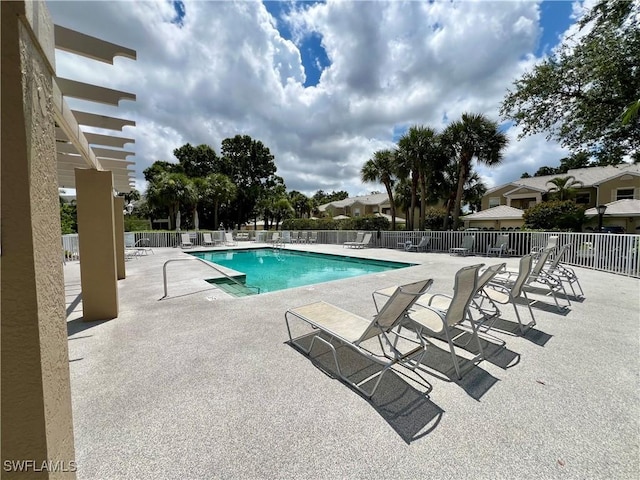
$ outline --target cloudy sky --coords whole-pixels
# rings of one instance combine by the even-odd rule
[[[137,61],[117,58],[113,66],[57,51],[57,75],[137,94],[137,102],[121,101],[119,110],[67,99],[72,108],[136,120],[136,128],[125,127],[123,135],[136,137],[136,144],[126,148],[135,151],[137,189],[145,190],[142,171],[156,160],[175,161],[172,150],[186,143],[211,145],[219,154],[222,140],[243,133],[263,142],[274,154],[277,167],[289,190],[296,189],[310,195],[319,190],[347,190],[352,196],[383,188],[359,181],[360,168],[376,149],[391,148],[409,126],[419,124],[441,129],[465,112],[482,113],[499,122],[511,139],[502,167],[478,169],[489,187],[517,179],[525,171],[533,173],[542,165],[555,166],[568,152],[541,136],[517,140],[517,130],[499,119],[499,106],[511,83],[552,50],[573,26],[584,5],[567,1],[340,1],[314,2],[207,1],[56,1],[47,1],[54,23],[137,50]]]

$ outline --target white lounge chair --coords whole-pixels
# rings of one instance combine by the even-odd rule
[[[361,244],[364,237],[364,232],[357,232],[355,240],[351,241],[344,242],[343,244],[343,248],[346,247],[351,248],[357,245]]]
[[[202,245],[205,246],[214,246],[217,244],[216,243],[213,239],[211,233],[206,232],[208,233],[203,233],[203,240]]]
[[[555,247],[550,247],[543,250],[525,282],[523,289],[527,290],[532,293],[536,293],[540,290],[546,291],[546,295],[551,295],[559,311],[564,313],[571,303],[561,280],[556,276],[544,270],[545,265],[552,252],[555,251]],[[520,272],[506,271],[497,276],[495,281],[499,283],[508,284],[512,284],[519,273]],[[562,294],[567,301],[567,305],[560,305],[557,294]]]
[[[468,255],[472,251],[475,240],[475,235],[467,235],[463,237],[462,246],[460,247],[453,247],[449,249],[450,255],[460,255],[464,256]]]
[[[192,248],[193,244],[190,239],[190,234],[186,233],[182,234],[181,235],[181,241],[180,245],[182,249]]]
[[[423,236],[420,241],[416,246],[411,243],[405,245],[405,250],[408,251],[426,251],[429,246],[431,240],[431,236]]]
[[[494,281],[489,282],[487,286],[480,291],[480,295],[484,297],[490,303],[494,305],[497,303],[505,305],[512,303],[519,326],[520,332],[524,335],[526,331],[536,325],[535,317],[531,308],[531,303],[523,287],[530,274],[533,263],[533,255],[529,254],[522,257],[519,262],[519,268],[517,277],[509,284],[497,283]],[[519,314],[516,300],[521,297],[524,298],[532,319],[528,324],[524,325]]]
[[[499,257],[502,257],[503,254],[508,254],[509,242],[509,237],[508,233],[503,235],[499,235],[496,239],[494,244],[488,248],[487,252],[487,256],[491,256],[491,254],[495,254]]]
[[[571,288],[574,298],[584,298],[584,293],[577,276],[573,269],[564,265],[560,262],[565,253],[567,252],[570,247],[567,243],[558,250],[552,259],[547,261],[547,263],[543,268],[544,271],[559,279],[564,283],[568,283]],[[573,285],[575,283],[578,287],[581,294],[577,294]]]
[[[239,243],[233,238],[232,232],[225,232],[225,245],[228,246],[235,246]]]
[[[317,232],[313,231],[314,232],[310,232],[307,238],[307,243],[313,243],[313,244],[317,243]]]
[[[478,334],[478,327],[485,321],[496,316],[499,312],[479,308],[478,304],[474,303],[474,298],[479,294],[479,290],[491,280],[505,264],[499,264],[488,268],[480,278],[478,274],[483,264],[479,264],[461,268],[455,275],[454,292],[452,296],[443,294],[424,295],[416,301],[409,316],[414,323],[410,325],[420,335],[426,337],[443,338],[447,341],[452,358],[455,371],[459,380],[462,376],[454,346],[465,347],[472,339],[476,339],[480,353],[469,361],[475,363],[484,359],[484,352]],[[466,322],[470,325],[472,337],[465,344],[455,343],[458,339],[465,335],[466,331],[459,332],[457,327]],[[377,296],[387,297],[391,289],[382,289],[373,293],[374,303]],[[473,316],[472,309],[474,309],[476,316]]]
[[[350,247],[353,248],[364,248],[368,247],[371,241],[372,235],[371,233],[365,233],[363,238],[362,241],[358,242],[351,242]]]
[[[399,364],[412,369],[418,364],[426,351],[426,343],[420,338],[409,351],[400,351],[397,347],[397,334],[393,329],[407,319],[407,312],[421,294],[428,290],[433,281],[429,279],[398,287],[378,313],[370,320],[322,301],[287,310],[285,317],[290,342],[309,356],[316,342],[320,342],[329,348],[333,355],[338,376],[366,396],[373,396],[384,374],[395,365]],[[334,341],[348,347],[382,367],[371,391],[364,390],[363,384],[373,380],[369,375],[363,382],[355,382],[343,373]],[[313,331],[294,338],[292,334],[290,320],[296,318],[311,326]],[[303,339],[310,340],[308,348],[299,343]],[[409,362],[414,362],[414,366],[410,367]],[[413,360],[419,355],[419,359]]]
[[[408,315],[412,321],[411,327],[416,329],[418,335],[429,337],[445,337],[449,347],[457,377],[461,379],[462,375],[455,349],[454,342],[466,332],[456,333],[455,327],[459,326],[466,320],[471,320],[470,308],[473,298],[477,294],[478,273],[483,264],[479,264],[461,268],[455,275],[454,292],[452,296],[441,294],[430,295],[420,299],[420,304]],[[480,353],[470,360],[474,364],[484,358],[484,354],[481,343],[476,330],[476,324],[471,322],[473,336],[477,341]]]

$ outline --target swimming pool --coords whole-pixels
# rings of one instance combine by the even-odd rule
[[[232,250],[203,252],[190,252],[191,255],[244,274],[235,278],[249,286],[259,288],[260,293],[270,292],[319,283],[412,266],[416,264],[376,260],[334,255],[265,248],[261,249]],[[210,280],[233,295],[240,296],[256,293],[255,289],[251,291],[240,291],[226,279]]]

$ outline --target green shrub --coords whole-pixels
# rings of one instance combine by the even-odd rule
[[[425,229],[432,230],[442,230],[444,225],[444,220],[447,214],[447,210],[442,207],[427,207],[425,211]]]
[[[531,229],[551,230],[580,231],[585,220],[584,209],[569,199],[564,201],[552,201],[540,203],[526,210],[523,215],[524,223],[524,227]]]

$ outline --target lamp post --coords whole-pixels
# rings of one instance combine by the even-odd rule
[[[603,220],[603,216],[607,208],[607,206],[602,204],[596,207],[598,215],[598,232],[602,232]]]

